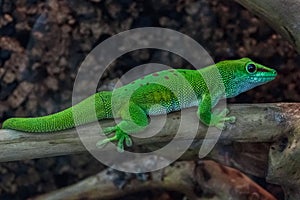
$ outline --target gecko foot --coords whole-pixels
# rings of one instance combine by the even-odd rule
[[[98,148],[102,148],[107,144],[110,142],[117,141],[117,150],[120,152],[124,152],[124,141],[127,147],[128,145],[128,147],[132,146],[132,141],[129,135],[123,131],[117,126],[113,127],[109,127],[104,129],[103,131],[105,135],[111,134],[111,133],[115,132],[115,135],[111,137],[98,141],[96,145]]]
[[[236,117],[234,116],[225,116],[229,113],[229,109],[225,108],[224,110],[217,114],[212,114],[210,125],[214,126],[221,130],[222,130],[226,129],[225,122],[234,123],[236,121]]]

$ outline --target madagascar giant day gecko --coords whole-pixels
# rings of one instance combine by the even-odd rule
[[[234,97],[241,93],[268,82],[274,79],[278,73],[274,70],[254,62],[248,58],[244,58],[237,60],[230,60],[222,61],[210,66],[197,70],[175,69],[164,70],[144,76],[130,83],[112,91],[105,91],[99,92],[85,99],[74,106],[60,112],[41,117],[27,118],[10,118],[3,122],[3,129],[13,129],[28,132],[50,132],[63,130],[72,128],[78,125],[86,124],[96,120],[91,113],[95,113],[98,120],[110,118],[121,118],[121,121],[116,125],[112,127],[108,127],[103,130],[105,134],[115,133],[112,137],[107,138],[98,142],[97,145],[100,146],[112,141],[117,141],[118,151],[124,151],[124,141],[127,146],[131,146],[132,142],[129,135],[144,130],[149,123],[148,115],[156,115],[180,110],[187,107],[198,106],[197,115],[202,123],[208,126],[214,126],[221,129],[225,121],[234,122],[235,116],[226,116],[229,110],[225,109],[217,114],[212,113],[212,108],[217,104],[220,99]],[[95,111],[90,107],[93,103],[95,106]],[[74,115],[76,115],[78,120],[74,121]],[[114,99],[112,102],[112,95]]]

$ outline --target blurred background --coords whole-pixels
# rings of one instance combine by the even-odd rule
[[[160,1],[106,0],[48,0],[43,1],[31,0],[0,0],[0,123],[9,117],[22,116],[40,116],[56,112],[71,106],[72,89],[77,70],[86,55],[99,43],[109,37],[118,33],[132,28],[153,26],[169,28],[188,35],[198,42],[206,49],[216,62],[226,59],[235,59],[243,57],[249,57],[255,61],[276,69],[279,75],[277,79],[270,83],[254,89],[228,101],[232,103],[277,102],[300,102],[300,88],[297,81],[300,77],[299,66],[300,57],[289,43],[271,29],[268,24],[252,14],[232,0],[164,0]],[[23,199],[57,189],[69,185],[98,172],[105,167],[91,156],[86,154],[39,159],[5,163],[0,163],[0,199]],[[169,52],[151,49],[132,51],[113,62],[102,78],[99,84],[99,89],[111,89],[114,81],[135,66],[151,62],[155,62],[178,68],[193,68],[190,64],[180,57]],[[149,193],[135,194],[125,199],[160,199],[164,195],[164,199],[182,199],[182,195],[161,191],[149,191]],[[281,194],[273,192],[278,198],[282,198]]]

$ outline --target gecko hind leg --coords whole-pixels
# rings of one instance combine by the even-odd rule
[[[127,147],[133,146],[132,145],[132,141],[129,135],[129,134],[136,133],[142,130],[148,125],[149,121],[148,122],[148,117],[144,110],[137,105],[133,103],[129,103],[129,107],[124,106],[120,113],[122,121],[115,126],[103,129],[104,134],[107,135],[111,134],[115,131],[115,135],[113,136],[100,141],[95,145],[99,148],[100,148],[104,147],[107,143],[117,141],[117,150],[120,152],[124,152],[124,141]]]
[[[98,141],[96,145],[98,148],[102,148],[107,144],[111,142],[118,141],[117,146],[117,150],[120,152],[124,152],[124,140],[127,147],[128,145],[128,147],[132,146],[132,141],[129,135],[120,129],[118,126],[113,126],[115,127],[107,127],[106,133],[104,129],[104,131],[105,135],[113,133],[115,130],[115,135],[111,137]],[[108,131],[109,129],[109,133]]]

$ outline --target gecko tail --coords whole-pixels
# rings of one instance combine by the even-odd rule
[[[52,132],[64,130],[68,129],[73,128],[78,125],[86,124],[92,122],[105,118],[110,115],[111,111],[105,110],[106,104],[110,103],[111,92],[99,92],[85,99],[79,103],[72,107],[66,109],[57,113],[51,114],[46,116],[29,118],[12,118],[5,120],[2,126],[3,129],[10,129],[27,132]],[[94,104],[96,106],[91,106]]]
[[[29,118],[10,118],[4,121],[2,127],[4,129],[10,129],[27,132],[49,132],[62,130],[74,127],[75,125],[72,115],[72,114],[73,113],[69,114],[71,108],[69,108],[65,110],[51,115],[41,117]]]

